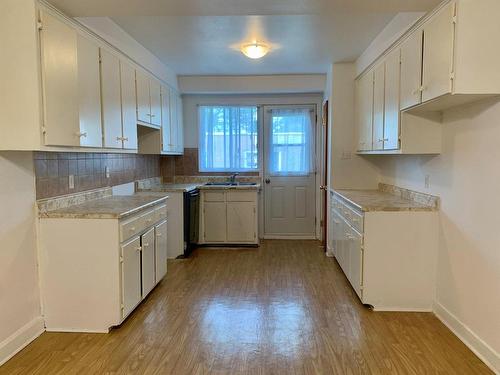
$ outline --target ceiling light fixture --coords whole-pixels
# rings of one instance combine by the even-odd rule
[[[269,51],[269,46],[265,44],[261,43],[257,43],[255,40],[255,42],[247,44],[242,45],[241,48],[241,52],[248,57],[252,59],[257,59],[261,58],[266,55]]]

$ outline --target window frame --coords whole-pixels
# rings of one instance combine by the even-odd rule
[[[198,171],[201,173],[260,173],[262,162],[261,148],[262,142],[262,130],[261,126],[262,122],[261,106],[256,104],[225,104],[201,103],[197,105],[197,132],[198,138],[197,142],[198,152]],[[202,107],[216,107],[239,108],[255,108],[257,113],[256,128],[256,147],[257,162],[255,168],[248,169],[240,168],[214,168],[208,169],[202,167],[202,162],[201,153],[202,149],[201,144],[202,140],[201,135],[201,121],[200,112]]]

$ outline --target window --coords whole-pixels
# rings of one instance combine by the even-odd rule
[[[199,169],[203,172],[211,172],[215,171],[226,172],[235,172],[254,171],[258,170],[258,150],[257,146],[258,136],[258,109],[254,106],[243,106],[239,107],[227,106],[199,106]]]
[[[311,150],[312,144],[311,140],[312,130],[311,111],[308,109],[273,109],[271,112],[271,125],[269,164],[269,171],[271,175],[293,175],[300,176],[307,175],[311,172],[312,166],[312,154]]]

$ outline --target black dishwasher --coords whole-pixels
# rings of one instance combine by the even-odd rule
[[[184,193],[184,252],[183,257],[188,257],[191,252],[196,246],[198,242],[199,226],[199,204],[200,194],[198,188]]]

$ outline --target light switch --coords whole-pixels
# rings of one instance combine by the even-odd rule
[[[68,181],[69,189],[74,189],[74,175],[69,175]]]
[[[109,167],[107,166],[105,166],[105,176],[106,178],[110,178],[110,174]]]

